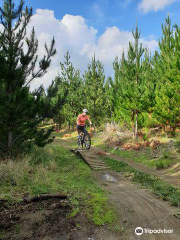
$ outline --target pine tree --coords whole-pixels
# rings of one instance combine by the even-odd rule
[[[85,97],[86,101],[84,107],[88,109],[91,115],[94,125],[98,125],[98,124],[102,123],[102,120],[106,114],[106,110],[107,106],[106,102],[105,85],[105,77],[104,70],[102,64],[98,61],[96,61],[95,55],[92,59],[92,61],[90,65],[89,63],[88,69],[85,73],[84,77],[85,87]]]
[[[48,115],[45,116],[48,118],[52,118],[54,121],[54,122],[58,123],[60,130],[62,126],[62,125],[65,121],[65,117],[62,112],[63,110],[64,104],[65,104],[67,100],[68,90],[68,83],[65,81],[64,81],[62,77],[58,75],[52,82],[52,83],[47,90],[46,103],[46,109],[48,109]],[[47,110],[46,113],[47,114]]]
[[[142,72],[142,76],[146,85],[146,90],[147,98],[146,107],[143,112],[142,114],[143,116],[142,115],[143,122],[142,120],[142,125],[146,127],[150,127],[154,125],[152,124],[156,124],[156,122],[154,116],[153,117],[154,112],[154,108],[156,103],[155,98],[156,100],[156,94],[157,80],[155,76],[155,72],[153,66],[154,58],[152,58],[150,53],[148,49],[147,50],[146,48],[145,53],[142,63],[142,68],[143,68]]]
[[[125,108],[124,110],[122,103],[121,105],[121,99],[123,102],[123,95],[122,90],[123,86],[125,83],[126,70],[125,67],[125,55],[123,50],[122,56],[120,60],[116,57],[114,63],[113,62],[114,76],[114,81],[111,80],[110,82],[111,88],[111,92],[109,95],[109,96],[111,100],[111,108],[114,113],[114,119],[117,121],[122,121],[127,120],[124,116],[123,117]]]
[[[63,108],[62,113],[65,117],[65,120],[68,124],[70,130],[71,125],[74,131],[74,127],[78,113],[82,111],[83,103],[82,105],[83,99],[83,84],[82,79],[80,73],[80,71],[75,69],[71,61],[70,60],[70,55],[68,51],[67,52],[65,56],[64,55],[65,59],[64,63],[60,63],[61,67],[61,74],[64,82],[66,82],[68,90],[67,93],[66,101]]]
[[[50,140],[48,140],[51,130],[46,133],[41,130],[41,143],[39,144],[39,134],[37,126],[42,119],[38,116],[41,105],[40,94],[41,96],[41,89],[37,89],[33,94],[30,90],[30,83],[36,78],[40,78],[45,74],[51,63],[51,58],[56,52],[54,48],[55,42],[53,38],[50,48],[45,43],[45,49],[46,53],[42,59],[38,60],[37,52],[38,46],[38,42],[35,36],[35,31],[33,27],[30,37],[26,37],[26,29],[32,15],[32,8],[26,7],[24,10],[24,1],[21,0],[19,5],[16,10],[13,0],[5,0],[2,8],[0,8],[1,18],[1,23],[4,29],[0,34],[0,55],[3,63],[0,67],[1,76],[0,79],[1,104],[0,109],[0,147],[2,151],[10,154],[15,150],[20,151],[26,144],[35,143],[43,147]],[[26,43],[26,51],[24,47]],[[39,63],[39,67],[37,67],[38,61]]]
[[[47,104],[49,104],[49,109],[51,117],[53,118],[56,123],[58,123],[60,128],[61,128],[62,124],[67,124],[71,129],[71,126],[74,131],[74,126],[76,121],[77,115],[82,111],[84,98],[83,100],[83,91],[84,85],[81,76],[80,71],[75,69],[71,61],[70,60],[70,55],[68,51],[67,51],[64,57],[65,61],[60,63],[61,68],[61,72],[55,79],[49,87],[47,91]]]
[[[143,69],[142,58],[144,53],[144,49],[140,41],[140,36],[141,34],[138,29],[138,27],[136,24],[136,30],[132,32],[135,41],[134,44],[130,42],[129,44],[129,48],[126,60],[123,54],[119,69],[120,69],[119,74],[119,82],[117,86],[118,97],[115,112],[117,116],[121,117],[128,122],[132,121],[133,135],[136,140],[138,137],[138,115],[139,115],[148,108],[148,93],[147,89],[148,89],[147,79],[143,77]]]
[[[160,53],[156,52],[155,57],[155,63],[154,65],[155,69],[156,77],[158,81],[156,93],[156,98],[155,115],[158,121],[165,126],[170,125],[172,129],[176,129],[175,128],[179,121],[180,107],[180,96],[179,92],[180,86],[180,44],[180,29],[178,26],[172,27],[170,18],[169,17],[165,21],[165,25],[162,25],[162,37],[159,43]]]
[[[105,121],[110,122],[108,121],[113,121],[114,119],[114,111],[115,107],[114,106],[114,102],[113,89],[112,87],[113,81],[111,77],[108,77],[105,81],[104,90],[106,102],[106,108]]]

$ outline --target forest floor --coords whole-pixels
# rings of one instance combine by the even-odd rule
[[[94,176],[105,190],[109,192],[109,199],[116,207],[120,220],[119,225],[122,226],[122,231],[120,235],[111,239],[124,240],[129,239],[136,240],[134,239],[164,240],[178,240],[180,235],[180,222],[179,218],[180,212],[180,202],[179,177],[174,173],[179,171],[176,167],[177,165],[165,170],[154,170],[156,169],[140,163],[138,163],[129,158],[122,158],[120,155],[109,152],[108,149],[104,146],[100,148],[93,146],[91,150],[91,156],[94,154],[93,158],[100,159],[110,166],[111,170],[94,171]],[[160,229],[173,230],[173,233],[169,234],[165,233],[158,234],[156,233],[152,234],[146,233],[141,236],[137,236],[134,231],[136,227],[140,227],[148,229]],[[68,148],[76,148],[76,140],[68,138],[58,139],[56,143],[64,146]],[[88,151],[83,151],[83,158],[89,157]],[[136,183],[139,182],[144,186],[144,190],[140,184]],[[140,173],[145,174],[141,176],[137,175]],[[176,187],[172,187],[173,182]],[[105,238],[105,240],[109,240],[109,238]],[[170,202],[163,201],[163,199]],[[140,178],[143,176],[143,180]],[[178,207],[171,206],[173,205]]]
[[[112,232],[107,228],[103,227],[99,227],[88,220],[86,214],[82,212],[71,218],[72,209],[70,203],[61,201],[61,202],[57,199],[51,199],[28,204],[22,203],[18,203],[7,206],[7,204],[1,203],[0,208],[0,239],[5,240],[89,240],[95,239],[99,240],[104,239],[113,240],[116,238],[111,238]]]

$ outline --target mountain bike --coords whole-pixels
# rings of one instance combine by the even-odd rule
[[[78,136],[78,147],[79,149],[83,149],[83,146],[85,146],[87,150],[90,150],[91,146],[91,137],[87,130],[85,129],[87,128],[84,128],[84,132],[81,132]]]

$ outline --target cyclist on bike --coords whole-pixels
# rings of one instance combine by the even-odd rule
[[[85,122],[88,121],[89,121],[90,127],[92,124],[92,123],[90,119],[87,115],[88,111],[87,109],[83,109],[83,113],[78,116],[77,119],[77,127],[78,133],[79,135],[82,131],[84,134],[85,126]]]

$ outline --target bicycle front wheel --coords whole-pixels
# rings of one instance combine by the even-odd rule
[[[89,134],[88,134],[87,135],[86,134],[84,139],[85,147],[89,150],[91,147],[91,138]]]
[[[78,145],[78,148],[81,149],[83,148],[83,141],[81,137],[78,137],[78,143],[77,141]]]

